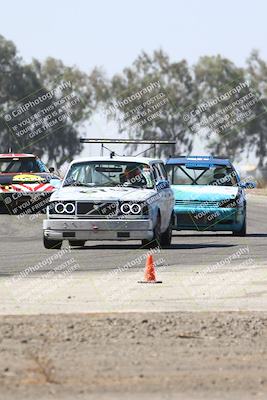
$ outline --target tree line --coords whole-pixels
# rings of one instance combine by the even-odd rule
[[[35,153],[60,166],[65,160],[70,160],[82,150],[79,138],[86,135],[85,123],[89,123],[95,113],[101,113],[102,117],[117,122],[118,133],[126,133],[129,138],[148,139],[175,140],[176,145],[171,147],[158,147],[158,156],[190,154],[193,148],[200,143],[205,146],[206,152],[218,156],[227,156],[237,160],[243,155],[255,154],[259,168],[267,165],[267,64],[255,50],[251,52],[244,67],[238,67],[230,60],[219,55],[201,57],[195,65],[190,66],[186,60],[172,61],[162,49],[149,54],[143,51],[129,67],[109,78],[103,69],[96,67],[89,74],[73,66],[67,66],[60,60],[49,57],[43,62],[33,59],[30,64],[25,63],[19,54],[15,44],[0,35],[0,142],[1,152],[7,151],[11,147],[13,151],[22,151]],[[70,82],[72,91],[79,100],[78,106],[70,108],[69,118],[62,119],[56,128],[48,123],[48,113],[43,120],[44,134],[34,140],[29,140],[29,135],[16,136],[15,127],[9,123],[7,116],[12,115],[11,110],[24,110],[26,100],[30,106],[34,104],[35,120],[33,116],[33,108],[24,111],[19,118],[15,112],[17,126],[25,125],[33,138],[38,123],[37,116],[45,110],[54,109],[54,115],[64,111],[55,108],[55,101],[46,94],[63,82]],[[36,101],[37,93],[39,99],[46,99],[42,105]],[[136,150],[136,146],[131,145],[129,152]]]

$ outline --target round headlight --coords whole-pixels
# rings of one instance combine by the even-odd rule
[[[139,214],[141,211],[141,206],[139,204],[135,203],[130,206],[131,213],[135,214]]]
[[[131,207],[129,203],[123,203],[120,208],[121,212],[124,214],[129,214],[131,211]]]
[[[63,213],[65,208],[65,205],[62,203],[56,203],[55,207],[55,211],[58,213]]]
[[[75,205],[72,203],[69,203],[65,204],[65,209],[66,213],[70,214],[75,212]]]

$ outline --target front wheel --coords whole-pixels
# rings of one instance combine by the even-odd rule
[[[43,243],[45,248],[48,249],[53,249],[60,250],[62,245],[62,241],[53,240],[47,239],[44,235],[43,239]]]
[[[172,230],[173,218],[171,218],[169,224],[168,229],[167,227],[166,231],[161,234],[160,243],[163,247],[169,247],[171,245],[172,235]]]
[[[157,220],[155,226],[153,230],[153,237],[151,241],[146,239],[142,240],[142,246],[146,248],[154,248],[159,246],[160,245],[161,235],[160,230],[161,232],[161,221],[160,216],[158,213]]]
[[[238,231],[233,231],[233,235],[236,236],[241,236],[239,237],[246,236],[246,229],[247,225],[246,222],[246,218],[245,216],[244,221],[240,230]]]

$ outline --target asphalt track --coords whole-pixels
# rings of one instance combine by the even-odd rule
[[[164,283],[157,285],[143,285],[136,282],[142,278],[147,250],[142,249],[139,242],[87,242],[87,247],[68,250],[66,241],[63,247],[66,251],[56,261],[50,258],[59,251],[43,249],[42,240],[42,216],[27,216],[19,217],[0,214],[0,314],[67,312],[122,311],[152,311],[241,310],[267,310],[267,197],[263,196],[250,195],[248,199],[248,233],[246,237],[234,237],[230,234],[212,232],[202,233],[185,231],[181,232],[174,232],[173,243],[170,249],[161,250],[154,255],[158,276]],[[35,270],[25,274],[26,269],[35,266]],[[63,270],[68,268],[70,273],[63,275]]]

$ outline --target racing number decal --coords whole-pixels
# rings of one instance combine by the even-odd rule
[[[20,182],[18,181],[25,182],[42,182],[46,180],[44,178],[37,175],[29,174],[19,174],[21,175],[16,175],[13,177],[13,181]]]

